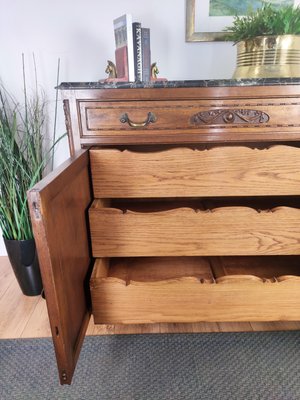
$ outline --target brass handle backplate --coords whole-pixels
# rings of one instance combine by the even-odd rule
[[[151,123],[152,123],[156,122],[157,118],[156,117],[152,112],[148,112],[146,120],[141,122],[135,122],[130,119],[127,113],[121,115],[120,120],[121,123],[128,123],[129,126],[135,128],[139,128],[147,126]]]

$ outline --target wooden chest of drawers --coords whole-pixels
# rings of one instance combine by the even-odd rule
[[[120,84],[118,88],[97,84],[62,84],[66,121],[69,137],[71,157],[65,164],[34,187],[28,194],[61,383],[70,383],[91,311],[98,324],[123,324],[214,321],[251,321],[300,320],[300,201],[300,85],[283,80],[276,83],[268,82],[241,85],[237,82],[212,83],[208,88],[206,82],[177,82],[162,83],[146,88]]]

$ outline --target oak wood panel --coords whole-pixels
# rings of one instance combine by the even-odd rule
[[[12,322],[3,324],[0,334],[0,339],[16,338],[51,337],[51,333],[45,300],[39,296],[37,303],[35,297],[31,298],[20,294],[20,289],[14,276],[12,268],[7,257],[3,256],[0,259],[0,310],[1,322],[4,318],[3,315],[8,315]],[[300,322],[296,321],[266,322],[262,322],[218,323],[207,323],[209,322],[177,324],[175,323],[170,324],[166,323],[156,324],[143,324],[141,330],[141,324],[125,325],[95,325],[92,316],[86,334],[91,335],[136,334],[140,332],[145,333],[191,333],[241,331],[245,331],[290,330],[300,330]],[[29,317],[26,313],[18,313],[19,320],[23,320],[22,326],[26,326],[22,332],[18,329],[18,325],[13,320],[17,309],[23,310],[24,302],[30,301],[32,310]],[[12,285],[13,296],[19,298],[16,303],[12,303],[10,297],[6,293],[11,284]]]
[[[268,256],[266,257],[210,257],[210,263],[213,275],[217,279],[225,276],[246,275],[253,275],[261,279],[274,281],[275,280],[282,280],[286,276],[300,276],[300,256]]]
[[[244,133],[237,129],[232,131],[225,135],[224,135],[222,131],[217,129],[206,133],[199,133],[196,131],[192,133],[188,132],[184,133],[174,132],[170,133],[162,132],[158,135],[147,132],[143,132],[138,136],[129,134],[121,137],[113,134],[108,134],[92,137],[80,138],[81,148],[87,148],[99,145],[105,147],[113,145],[119,146],[122,145],[134,145],[143,144],[148,145],[155,144],[161,144],[172,145],[176,144],[223,143],[251,143],[263,140],[267,142],[282,142],[291,141],[293,142],[300,141],[300,128],[296,127],[289,128],[279,127],[269,132],[262,132],[256,131]]]
[[[116,324],[112,325],[98,324],[93,325],[93,335],[103,335],[126,334],[139,334],[143,333],[145,334],[166,333],[170,334],[175,333],[196,333],[219,332],[235,332],[259,330],[261,331],[266,330],[276,330],[276,328],[282,330],[298,330],[300,326],[300,322],[291,322],[285,321],[280,323],[276,322],[269,323],[271,322],[254,323],[254,330],[252,327],[252,323],[248,322],[238,322],[234,323],[230,322],[217,323],[213,322],[183,323],[162,323],[140,324]]]
[[[210,282],[214,280],[214,277],[211,270],[210,261],[207,259],[196,257],[164,257],[163,260],[158,257],[147,257],[142,260],[136,257],[131,258],[123,258],[111,259],[108,263],[108,259],[98,259],[94,277],[97,279],[97,273],[100,277],[104,275],[108,277],[120,279],[128,283],[132,280],[143,282],[154,282],[169,279],[171,275],[173,279],[195,276],[197,279]],[[106,272],[101,267],[102,262],[106,262]]]
[[[66,108],[67,126],[73,129],[68,129],[69,133],[71,152],[83,146],[121,144],[162,143],[180,143],[219,142],[264,141],[271,141],[300,140],[300,132],[298,124],[297,113],[300,98],[299,85],[287,85],[276,86],[254,86],[232,87],[228,86],[210,87],[162,88],[141,88],[116,90],[115,88],[95,89],[89,85],[84,89],[80,88],[69,90],[62,90],[62,95],[68,104]],[[112,101],[117,109],[119,102],[132,102],[141,106],[144,101],[155,102],[187,102],[191,104],[199,102],[210,109],[217,108],[228,102],[234,107],[239,108],[241,104],[245,108],[261,107],[265,108],[267,104],[276,104],[272,108],[272,121],[282,121],[271,128],[254,127],[245,129],[234,125],[232,129],[219,127],[208,127],[204,129],[183,129],[179,130],[166,128],[160,131],[139,130],[139,134],[132,130],[119,134],[115,131],[103,131],[98,135],[91,134],[87,135],[87,123],[85,111],[80,104],[84,101],[85,106],[89,107],[88,103],[99,102],[107,103]],[[176,128],[176,117],[171,126]]]
[[[138,256],[189,256],[200,255],[204,256],[217,255],[262,255],[299,254],[300,248],[300,230],[299,226],[300,210],[295,208],[283,207],[278,207],[260,212],[248,207],[222,207],[211,210],[202,211],[185,208],[172,209],[158,212],[146,212],[124,211],[119,209],[98,207],[98,203],[95,199],[89,211],[93,257]]]
[[[223,100],[215,99],[210,101],[204,100],[188,101],[184,100],[152,101],[101,102],[79,101],[78,106],[80,110],[82,123],[82,136],[98,135],[102,131],[106,132],[112,130],[121,135],[129,131],[135,134],[139,134],[141,130],[153,131],[166,130],[170,131],[175,130],[199,129],[200,130],[220,126],[224,131],[231,130],[238,125],[245,130],[258,128],[266,130],[280,126],[294,125],[299,126],[298,115],[298,109],[300,102],[290,102],[286,98],[284,110],[289,116],[288,122],[282,111],[282,103],[276,99],[272,100],[257,99],[244,101],[240,100],[238,106],[235,100]],[[126,112],[130,120],[136,123],[147,120],[148,111],[155,115],[156,120],[141,128],[122,122],[121,118]]]
[[[221,277],[211,281],[199,278],[203,270],[203,277],[207,275],[207,262],[199,257],[198,276],[185,277],[186,267],[189,262],[189,257],[181,262],[182,278],[178,274],[179,264],[182,260],[178,260],[177,271],[174,276],[171,269],[168,270],[170,278],[166,279],[165,272],[162,273],[162,280],[159,279],[158,272],[164,270],[164,257],[156,260],[156,269],[152,278],[147,280],[140,277],[139,273],[135,276],[136,269],[127,272],[131,275],[131,281],[124,280],[124,259],[120,264],[120,274],[117,273],[117,260],[112,275],[108,270],[103,268],[103,260],[97,260],[94,269],[90,282],[94,317],[95,323],[123,323],[192,322],[207,321],[211,322],[228,321],[265,321],[296,320],[300,318],[299,302],[300,298],[300,276],[286,276],[276,280],[267,280],[251,275],[251,260],[246,276],[243,269],[239,275]],[[261,264],[262,272],[265,267],[265,261],[263,257],[258,259]],[[143,269],[144,258],[135,261]],[[196,263],[193,257],[190,262]],[[127,269],[131,270],[130,262]]]
[[[279,133],[285,130],[299,132],[298,110],[300,102],[285,100],[284,105],[279,99],[248,99],[244,102],[241,98],[239,103],[231,99],[220,99],[216,98],[212,100],[195,100],[191,102],[182,99],[178,101],[173,100],[165,101],[148,101],[104,102],[78,101],[80,132],[80,136],[83,140],[98,137],[105,144],[107,137],[117,136],[119,143],[131,142],[135,137],[139,137],[139,142],[149,143],[154,142],[166,142],[160,136],[173,138],[178,137],[178,133],[192,136],[196,134],[199,141],[204,134],[204,142],[207,135],[218,135],[221,140],[228,140],[234,135],[246,139],[251,134],[259,133],[268,135],[272,138],[275,132]],[[125,113],[134,122],[139,123],[146,121],[148,112],[155,114],[155,121],[141,128],[120,122]],[[185,138],[185,142],[190,141]],[[204,114],[204,118],[200,117]]]
[[[88,323],[89,314],[85,284],[90,264],[90,252],[86,219],[86,212],[91,200],[91,194],[89,176],[89,159],[87,151],[80,151],[70,159],[58,170],[49,175],[28,192],[29,203],[43,280],[51,328],[56,354],[61,383],[70,383]]]
[[[113,85],[104,89],[96,89],[88,84],[85,89],[79,87],[75,90],[62,90],[62,96],[66,101],[65,111],[70,143],[71,155],[82,146],[119,144],[164,143],[193,143],[218,141],[219,142],[259,141],[264,140],[272,141],[299,140],[300,136],[297,114],[300,93],[298,85],[264,86],[252,86],[235,87],[225,86],[213,87],[157,88],[115,89]],[[203,101],[207,105],[216,105],[230,100],[236,108],[241,104],[253,104],[259,107],[268,104],[276,104],[276,112],[275,119],[279,118],[283,123],[270,128],[263,127],[252,129],[248,131],[237,126],[227,130],[217,128],[201,130],[173,130],[169,129],[155,132],[142,130],[139,135],[134,131],[126,131],[126,134],[117,134],[112,131],[103,131],[98,135],[85,135],[86,127],[86,119],[85,112],[81,113],[81,101],[90,102],[115,102],[116,108],[118,102],[133,102],[137,104],[146,101],[154,102],[169,101],[188,101],[192,103],[196,101]],[[292,118],[289,114],[289,107],[293,107]],[[291,122],[295,118],[296,123]],[[176,126],[174,121],[172,127]]]
[[[126,151],[111,149],[91,149],[90,153],[92,178],[95,198],[167,197],[194,196],[260,196],[283,195],[300,195],[300,149],[296,147],[279,145],[264,149],[255,149],[243,146],[216,147],[208,150],[195,150],[188,148],[176,148],[163,151],[150,152]]]

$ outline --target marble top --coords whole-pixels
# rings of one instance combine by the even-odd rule
[[[190,80],[168,81],[159,80],[147,82],[107,82],[104,80],[96,82],[62,82],[57,88],[61,90],[100,89],[119,89],[142,88],[179,88],[202,87],[224,87],[247,86],[265,86],[296,85],[300,85],[300,77],[298,78],[271,78],[249,79],[226,79],[204,80]]]

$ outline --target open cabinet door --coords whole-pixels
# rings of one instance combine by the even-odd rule
[[[28,198],[33,228],[38,254],[47,305],[61,383],[70,384],[83,341],[90,316],[89,309],[88,280],[91,264],[91,258],[89,245],[87,219],[87,211],[91,201],[91,192],[89,172],[89,157],[88,150],[80,150],[57,170],[50,174],[31,189],[28,193]]]

